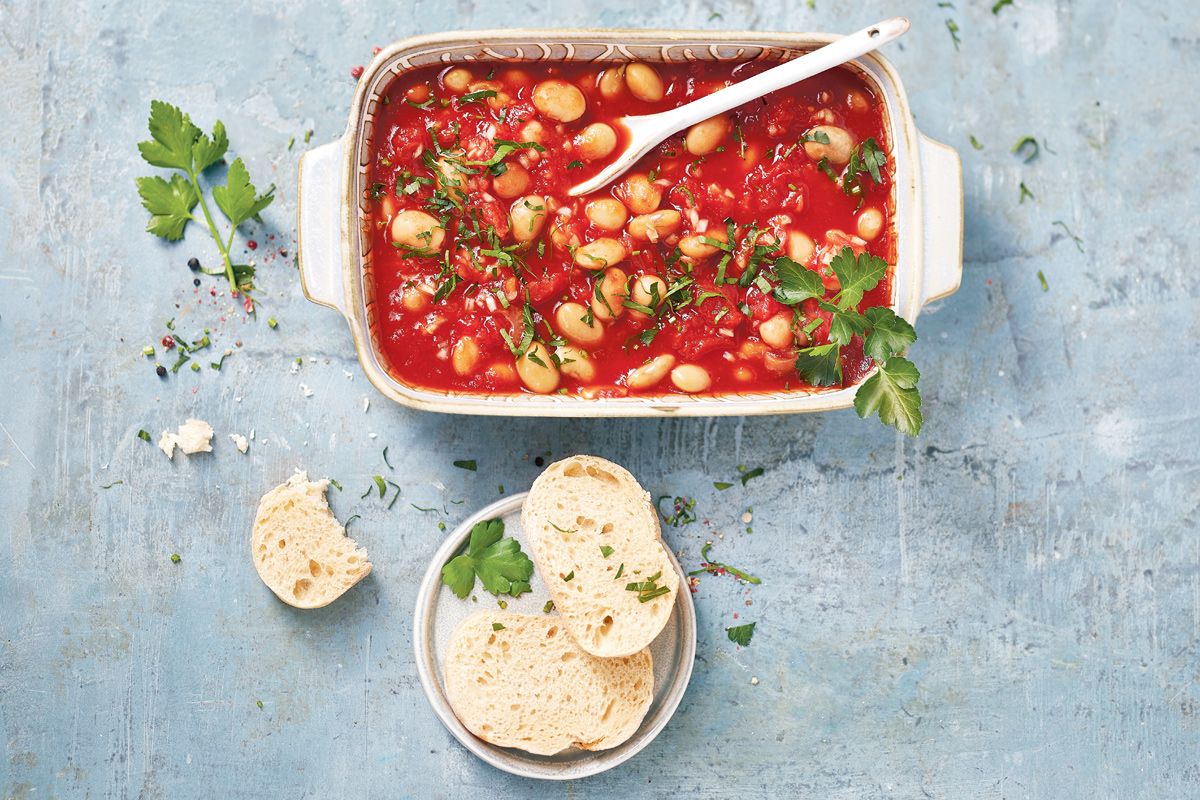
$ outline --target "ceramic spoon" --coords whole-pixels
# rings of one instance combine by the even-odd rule
[[[677,108],[655,114],[621,117],[616,121],[629,132],[628,145],[614,161],[592,178],[573,187],[568,193],[572,196],[578,196],[600,189],[620,176],[655,146],[670,136],[721,113],[730,110],[769,93],[796,83],[868,53],[904,34],[911,25],[905,17],[895,17],[846,36],[805,55]]]

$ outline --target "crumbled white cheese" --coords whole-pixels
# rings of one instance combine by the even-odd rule
[[[189,455],[201,452],[212,452],[211,440],[214,432],[212,427],[207,422],[189,417],[174,433],[164,431],[158,442],[158,447],[166,454],[168,458],[173,459],[174,451],[177,446],[184,454]]]
[[[234,433],[228,436],[232,440],[239,451],[244,454],[248,452],[249,443],[248,439],[242,435]]]
[[[755,686],[759,684],[759,679],[755,676],[751,678],[751,685],[755,685]]]
[[[298,386],[303,396],[307,398],[313,396],[313,390],[306,384],[302,383]]]

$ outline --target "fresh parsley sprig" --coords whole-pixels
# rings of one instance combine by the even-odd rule
[[[458,598],[466,598],[473,589],[477,575],[487,592],[497,595],[506,594],[515,597],[530,590],[530,580],[534,565],[514,538],[504,536],[504,521],[497,518],[478,523],[472,528],[468,546],[465,551],[448,562],[442,569],[442,580]]]
[[[856,392],[854,407],[861,418],[877,412],[881,421],[911,436],[918,434],[923,421],[918,385],[919,370],[901,354],[918,338],[911,324],[887,307],[871,307],[860,313],[857,309],[865,294],[875,288],[887,273],[887,261],[867,253],[855,254],[851,248],[845,246],[829,263],[841,288],[831,299],[824,299],[824,288],[817,274],[785,258],[776,259],[774,270],[781,284],[774,292],[775,300],[788,305],[796,305],[810,298],[816,298],[820,308],[830,315],[827,343],[800,348],[795,366],[801,377],[812,386],[831,386],[842,382],[841,349],[857,336],[862,338],[864,352],[878,367],[877,372],[861,384]],[[805,328],[811,334],[822,324],[818,318]]]
[[[231,224],[227,236],[217,227],[199,178],[204,172],[223,160],[230,144],[223,123],[218,120],[214,125],[211,136],[203,133],[179,107],[154,99],[148,122],[151,140],[139,143],[138,148],[145,161],[156,167],[175,170],[168,180],[159,176],[140,177],[135,181],[143,204],[151,216],[145,230],[171,242],[182,238],[188,223],[197,220],[193,210],[199,205],[205,222],[223,260],[223,269],[209,272],[225,275],[234,294],[241,292],[246,296],[248,310],[254,311],[248,294],[253,288],[253,266],[234,263],[230,255],[233,238],[239,226],[251,219],[258,219],[260,214],[274,200],[274,187],[270,186],[265,193],[258,193],[241,158],[235,159],[229,167],[224,184],[211,186],[212,199]]]

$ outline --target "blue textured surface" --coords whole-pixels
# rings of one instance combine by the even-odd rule
[[[1200,417],[1195,400],[1200,358],[1196,160],[1200,129],[1200,27],[1185,0],[1136,3],[1018,1],[993,16],[989,4],[780,2],[592,3],[273,3],[45,2],[0,1],[0,525],[0,795],[6,797],[627,797],[1178,798],[1200,795]],[[183,246],[165,247],[141,231],[146,219],[132,188],[150,98],[171,99],[207,126],[219,115],[256,178],[280,188],[256,240],[293,250],[295,167],[307,128],[319,144],[341,133],[352,89],[349,67],[369,60],[371,47],[415,32],[527,24],[850,31],[895,12],[911,15],[916,28],[888,53],[903,74],[921,130],[961,149],[966,169],[966,267],[961,292],[922,314],[914,358],[922,369],[927,429],[913,442],[846,412],[791,418],[642,421],[469,420],[408,412],[379,399],[358,371],[344,322],[303,299],[289,258],[259,256],[262,297],[279,330],[223,314],[231,303],[194,292],[184,259],[214,251],[194,228]],[[751,593],[728,579],[704,578],[697,594],[701,642],[693,683],[675,720],[651,747],[618,770],[570,786],[531,783],[491,770],[454,743],[428,709],[411,665],[410,618],[417,582],[447,523],[534,479],[534,456],[584,451],[626,464],[654,493],[693,494],[703,522],[666,532],[691,567],[705,538],[717,538],[714,555],[763,576]],[[247,545],[256,499],[297,467],[338,478],[347,489],[331,501],[377,565],[371,577],[330,608],[300,613],[275,601],[253,571]],[[186,336],[211,325],[218,349],[243,342],[223,368],[158,380],[140,352],[173,316]],[[216,453],[172,462],[134,434],[171,428],[192,414],[217,427]],[[405,486],[395,508],[359,495],[378,471]],[[736,614],[759,623],[753,645],[738,652],[723,636]],[[710,482],[735,478],[738,464],[765,467],[764,477],[718,494]],[[1008,148],[1026,133],[1045,141],[1041,158],[1025,165]],[[234,451],[228,433],[257,434],[247,457]],[[477,458],[478,474],[453,468],[453,458]],[[1084,239],[1080,253],[1054,219]],[[945,19],[962,29],[956,52]],[[753,534],[738,518],[753,505]],[[1035,195],[1018,205],[1020,181]]]

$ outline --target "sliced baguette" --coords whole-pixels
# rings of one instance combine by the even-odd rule
[[[601,751],[618,746],[637,731],[653,699],[652,659],[649,650],[614,659],[597,658],[579,649],[557,616],[480,611],[460,623],[449,642],[444,671],[447,696],[452,709],[464,726],[480,739],[499,746],[517,748],[539,755],[551,755],[571,747]]]
[[[630,656],[648,646],[665,626],[675,603],[680,581],[662,542],[658,517],[649,496],[628,471],[618,465],[593,456],[576,456],[551,464],[535,481],[522,509],[522,524],[532,557],[572,637],[584,651],[600,657]],[[656,575],[656,584],[670,591],[642,603],[642,592],[626,588],[631,583],[643,583]]]
[[[328,480],[309,482],[306,473],[298,472],[285,483],[269,491],[261,498],[252,532],[252,556],[257,572],[266,585],[284,602],[295,607],[308,609],[323,607],[339,597],[368,574],[372,567],[366,551],[349,538],[330,510],[326,498]]]

